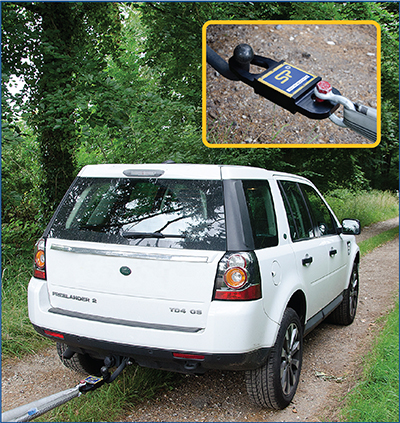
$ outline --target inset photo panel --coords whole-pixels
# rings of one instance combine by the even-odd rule
[[[233,147],[245,148],[264,147],[374,147],[380,143],[380,119],[381,109],[380,98],[381,58],[380,27],[375,21],[208,21],[203,28],[203,141],[206,146],[214,148]]]

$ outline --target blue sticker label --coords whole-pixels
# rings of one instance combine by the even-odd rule
[[[86,382],[90,384],[95,384],[99,382],[104,378],[101,377],[89,376],[83,380],[85,381],[83,382]]]
[[[291,97],[298,92],[305,86],[317,78],[317,77],[285,62],[259,78],[258,81],[273,88],[274,89],[290,97]]]

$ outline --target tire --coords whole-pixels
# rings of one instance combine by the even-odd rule
[[[271,351],[266,364],[258,369],[246,371],[246,381],[247,391],[250,398],[256,405],[263,407],[277,409],[283,409],[289,405],[295,394],[298,384],[300,376],[302,362],[303,344],[303,330],[301,322],[296,312],[292,308],[287,308],[284,313],[275,344]]]
[[[93,358],[87,354],[82,354],[76,353],[69,359],[64,359],[63,354],[67,349],[67,344],[57,342],[57,352],[59,357],[61,361],[66,367],[79,373],[81,373],[96,376],[101,376],[100,369],[104,364],[102,360]]]
[[[359,271],[358,273],[359,266],[356,261],[353,265],[352,273],[351,274],[348,288],[344,291],[344,297],[342,301],[339,305],[328,317],[328,322],[341,325],[350,325],[355,319],[358,301],[359,285]]]

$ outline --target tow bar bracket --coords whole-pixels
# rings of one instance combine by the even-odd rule
[[[305,71],[284,61],[276,61],[272,59],[254,55],[253,49],[248,44],[240,44],[235,48],[233,56],[229,60],[229,70],[243,82],[252,87],[256,93],[295,114],[297,112],[311,119],[323,119],[327,118],[338,109],[339,105],[328,100],[323,101],[319,101],[314,94],[314,89],[318,83],[322,78]],[[267,69],[265,71],[257,74],[250,73],[250,64]],[[340,93],[336,88],[332,88],[333,94],[340,95]]]

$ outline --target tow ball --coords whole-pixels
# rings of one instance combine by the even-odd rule
[[[30,421],[55,408],[77,397],[90,391],[94,391],[106,383],[112,383],[121,373],[127,365],[131,364],[128,357],[105,357],[104,364],[100,371],[102,377],[90,376],[79,382],[79,384],[73,388],[68,389],[35,401],[30,403],[2,413],[1,420],[4,422],[25,422]],[[110,368],[117,366],[113,373],[110,373]]]

